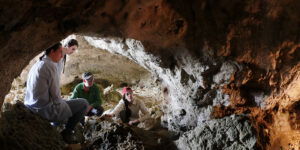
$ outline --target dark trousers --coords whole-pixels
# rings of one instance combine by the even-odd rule
[[[129,123],[130,119],[131,113],[130,109],[125,110],[127,109],[120,111],[120,115],[119,113],[120,119],[121,119],[123,123]]]
[[[72,112],[72,116],[68,119],[68,121],[66,125],[66,130],[69,131],[73,131],[77,123],[83,119],[88,106],[88,104],[87,100],[80,98],[79,98],[77,99],[68,100],[67,103],[69,106]]]

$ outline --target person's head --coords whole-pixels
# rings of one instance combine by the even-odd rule
[[[128,101],[128,102],[132,102],[133,100],[133,90],[129,87],[124,87],[122,91],[123,100],[124,99]]]
[[[124,82],[123,81],[120,85],[120,87],[124,88],[125,87],[129,87],[128,83]]]
[[[73,53],[74,53],[74,52],[78,47],[78,41],[74,39],[72,39],[68,41],[65,46],[66,48],[66,49],[65,53],[69,55]]]
[[[62,58],[62,44],[59,42],[55,44],[46,49],[44,55],[46,55],[52,59],[52,61],[57,62]]]
[[[85,87],[92,87],[94,82],[94,78],[92,73],[90,72],[85,72],[85,74],[84,72],[82,76],[83,82]]]

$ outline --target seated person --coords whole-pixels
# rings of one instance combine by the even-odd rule
[[[100,98],[100,92],[98,87],[95,83],[94,85],[94,78],[91,72],[84,72],[82,76],[83,82],[78,84],[75,88],[74,87],[73,93],[70,98],[73,99],[79,98],[83,98],[87,100],[89,104],[86,115],[89,116],[97,115],[98,116],[102,115],[103,111],[103,107],[101,107],[102,102]]]
[[[88,106],[88,102],[84,99],[79,99],[67,101],[62,99],[59,84],[59,79],[56,66],[62,57],[62,47],[61,43],[56,43],[50,47],[45,50],[44,56],[40,57],[40,61],[36,62],[32,67],[29,72],[27,82],[26,93],[24,101],[25,106],[31,110],[31,111],[52,122],[62,123],[66,123],[66,127],[61,133],[64,140],[68,143],[70,143],[74,128],[79,121],[83,119],[86,110]]]
[[[131,88],[129,87],[124,87],[122,91],[122,95],[123,97],[119,102],[117,106],[109,113],[104,116],[108,116],[109,117],[118,116],[118,114],[123,123],[127,123],[130,125],[136,125],[141,122],[149,118],[150,116],[150,114],[145,106],[143,102],[137,99],[133,99],[133,92]],[[141,111],[142,112],[144,116],[140,117],[139,116],[139,111]]]

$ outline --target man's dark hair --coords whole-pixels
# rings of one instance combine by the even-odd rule
[[[55,51],[57,51],[61,46],[62,48],[62,44],[60,42],[56,43],[49,47],[44,51],[44,53],[40,58],[41,61],[42,59],[45,55],[49,55],[52,50]]]
[[[78,46],[78,41],[76,39],[72,39],[68,41],[66,45],[68,47],[70,47],[76,45],[78,48],[79,44]]]

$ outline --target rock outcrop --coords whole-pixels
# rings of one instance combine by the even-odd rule
[[[258,149],[256,146],[257,139],[256,138],[252,126],[245,116],[239,116],[233,115],[225,118],[208,121],[198,126],[192,130],[185,133],[176,141],[179,149],[205,149],[209,150],[222,149],[226,150],[249,149]]]
[[[0,141],[1,149],[51,149],[60,150],[64,148],[64,143],[61,136],[57,130],[53,127],[52,127],[48,121],[34,114],[27,109],[23,104],[19,102],[15,105],[8,105],[5,107],[6,111],[1,113],[0,122]]]

